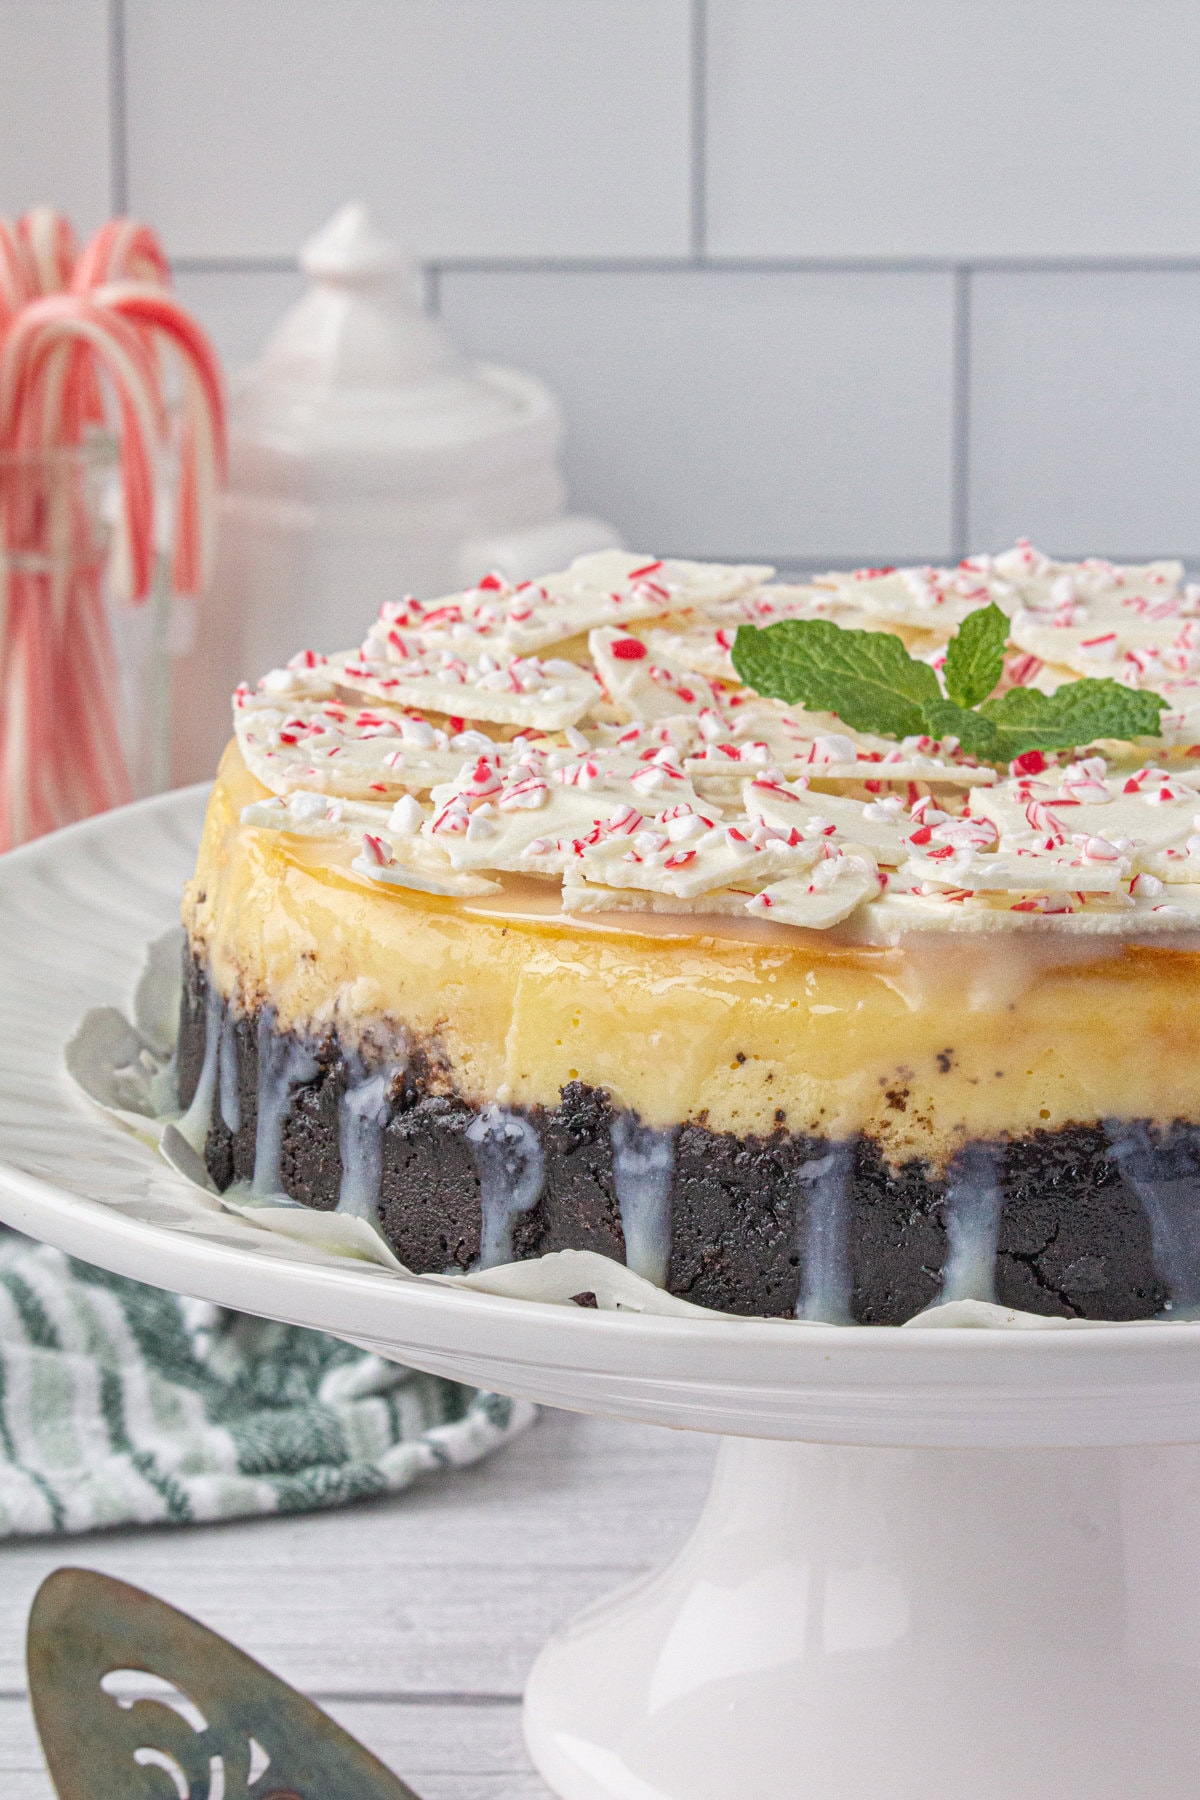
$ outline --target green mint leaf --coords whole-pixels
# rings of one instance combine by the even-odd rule
[[[992,720],[979,711],[965,709],[951,700],[943,699],[928,708],[926,714],[928,735],[940,740],[950,736],[957,738],[963,750],[969,755],[989,761],[999,756],[997,728]]]
[[[925,734],[928,710],[943,699],[932,667],[911,657],[898,637],[882,632],[843,629],[829,620],[782,620],[768,627],[739,626],[732,651],[734,667],[741,680],[759,694],[818,711],[832,712],[853,729],[899,737]]]
[[[1033,688],[1015,688],[984,703],[980,714],[991,722],[997,733],[996,759],[1006,761],[1028,749],[1068,749],[1083,747],[1101,738],[1129,739],[1160,734],[1159,716],[1168,704],[1161,696],[1149,691],[1128,689],[1111,680],[1085,679],[1065,684],[1050,697]]]
[[[1009,629],[1009,619],[999,607],[992,603],[968,615],[948,645],[943,671],[943,678],[947,696],[960,707],[975,707],[993,693],[1003,674],[1004,655]]]

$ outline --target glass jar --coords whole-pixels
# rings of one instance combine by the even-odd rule
[[[84,446],[0,454],[0,848],[6,848],[125,800],[162,790],[169,784],[171,579],[169,556],[158,554],[150,596],[139,604],[125,597],[116,562],[120,555],[118,446],[111,436],[96,434]]]

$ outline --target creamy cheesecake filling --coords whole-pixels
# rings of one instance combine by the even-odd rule
[[[719,1133],[764,1137],[779,1129],[838,1141],[867,1134],[894,1167],[916,1158],[944,1170],[964,1144],[1111,1120],[1173,1121],[1200,1117],[1200,954],[1158,942],[975,939],[957,955],[944,938],[881,949],[836,941],[834,934],[739,927],[727,936],[694,918],[672,919],[666,936],[626,917],[580,921],[539,911],[533,884],[516,882],[497,899],[478,903],[378,887],[351,872],[342,846],[241,825],[241,810],[263,792],[231,746],[222,764],[184,914],[193,951],[224,1001],[246,1015],[268,1007],[282,1032],[318,1039],[329,1033],[376,1065],[421,1052],[436,1084],[473,1105],[553,1109],[573,1081],[604,1092],[652,1128],[696,1121]]]

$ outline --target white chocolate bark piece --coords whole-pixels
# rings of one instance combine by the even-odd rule
[[[500,883],[475,875],[455,871],[437,849],[419,838],[401,841],[374,835],[370,841],[364,838],[364,849],[351,863],[352,870],[374,882],[447,897],[478,897],[501,892]]]
[[[746,814],[786,828],[795,827],[806,838],[832,837],[835,833],[868,848],[878,862],[897,867],[905,858],[906,846],[901,826],[902,813],[877,802],[865,803],[833,794],[815,794],[806,788],[764,777],[744,783],[742,794]]]
[[[867,614],[877,630],[881,622],[935,632],[948,638],[970,613],[996,599],[996,584],[985,571],[966,564],[955,570],[927,567],[864,569],[820,578],[820,585],[835,593],[843,603]],[[1001,594],[1007,584],[1000,584]]]
[[[626,847],[635,833],[654,829],[655,816],[664,810],[683,819],[692,819],[700,802],[675,765],[632,763],[632,774],[606,765],[601,758],[586,757],[565,766],[549,767],[551,759],[534,757],[499,769],[483,758],[457,782],[434,792],[434,812],[423,828],[425,836],[439,844],[454,868],[500,870],[552,876],[579,864],[586,844],[610,835]],[[585,770],[599,765],[595,777],[575,780],[583,763]]]
[[[279,795],[301,789],[364,800],[381,800],[406,792],[419,793],[452,779],[466,760],[491,747],[491,739],[476,731],[450,735],[422,720],[381,708],[359,707],[338,699],[297,703],[288,711],[250,696],[233,710],[235,731],[246,765],[258,781]]]
[[[1163,742],[1172,748],[1189,747],[1200,744],[1200,674],[1177,677],[1169,677],[1146,683],[1167,701],[1168,711],[1159,716]]]
[[[1148,766],[1127,775],[1108,776],[1102,758],[1091,758],[1057,772],[1026,780],[1011,780],[987,789],[973,790],[968,798],[972,813],[992,820],[998,828],[1001,849],[1039,847],[1052,856],[1066,848],[1080,850],[1087,862],[1112,862],[1123,857],[1130,868],[1171,880],[1188,880],[1188,859],[1200,846],[1200,790],[1179,771]]]
[[[721,696],[721,712],[697,714],[697,728],[700,739],[685,765],[698,783],[718,783],[724,778],[742,779],[747,772],[774,768],[792,780],[802,775],[825,781],[884,781],[894,783],[917,781],[968,787],[995,779],[995,772],[971,761],[936,753],[933,739],[906,739],[902,743],[850,728],[830,714],[813,713],[775,701],[757,699],[739,706],[737,694]]]
[[[240,822],[253,827],[342,842],[361,847],[350,868],[378,882],[446,896],[476,897],[500,891],[498,882],[455,871],[440,846],[419,835],[424,812],[411,796],[404,797],[396,806],[372,805],[299,791],[244,807]]]
[[[321,837],[361,847],[350,866],[359,874],[395,887],[412,887],[421,893],[468,896],[491,895],[500,891],[500,884],[475,875],[458,875],[439,844],[431,844],[419,834],[425,811],[408,795],[395,806],[376,806],[304,792],[244,805],[240,822],[268,832],[289,832],[298,837]]]
[[[878,895],[881,883],[874,861],[864,847],[847,845],[817,864],[809,877],[793,877],[771,884],[747,904],[746,911],[752,917],[808,929],[826,929],[845,920],[860,907]]]
[[[240,816],[242,824],[259,829],[282,831],[301,836],[357,843],[364,831],[378,832],[386,829],[391,810],[387,805],[363,803],[302,790],[245,806]]]
[[[328,656],[311,650],[298,652],[286,666],[270,670],[260,678],[253,690],[244,682],[234,691],[233,702],[235,707],[258,704],[273,706],[286,706],[295,702],[327,699],[335,696],[336,690]]]
[[[669,627],[650,627],[640,632],[655,662],[678,671],[702,673],[718,681],[738,682],[731,653],[739,625],[747,624],[762,628],[786,619],[829,618],[844,629],[878,629],[878,616],[855,604],[841,591],[816,586],[774,586],[747,591],[724,601],[697,609],[696,615]]]
[[[1168,897],[1135,898],[1123,893],[1090,896],[1084,904],[1073,894],[1014,897],[996,893],[972,893],[961,889],[940,892],[896,891],[890,888],[855,915],[854,930],[856,942],[894,944],[916,933],[933,932],[960,935],[994,935],[1022,931],[1064,933],[1071,936],[1148,937],[1200,930],[1200,886],[1171,888]]]
[[[1120,565],[1099,557],[1075,562],[1058,561],[1037,550],[1028,540],[1020,539],[1014,547],[993,557],[975,557],[970,562],[986,569],[992,579],[1012,584],[1021,605],[1042,611],[1057,611],[1073,604],[1093,607],[1109,602],[1129,602],[1135,611],[1141,602],[1147,605],[1176,604],[1195,605],[1195,590],[1183,587],[1184,570],[1181,561],[1161,559],[1138,565]]]
[[[380,698],[394,706],[420,708],[459,718],[552,731],[577,723],[603,696],[593,673],[571,662],[533,657],[499,659],[484,651],[470,657],[432,651],[424,654],[418,646],[407,662],[362,662],[355,652],[331,660],[331,670],[339,688]]]
[[[1091,609],[1095,615],[1083,623],[1071,622],[1080,610],[1077,606],[1061,619],[1048,618],[1031,611],[1021,611],[1012,617],[1009,634],[1014,645],[1047,663],[1059,665],[1079,676],[1119,679],[1132,686],[1157,687],[1158,681],[1200,670],[1200,618],[1175,616],[1165,621],[1138,615],[1114,616],[1113,608]]]
[[[614,705],[629,719],[651,720],[704,711],[720,714],[719,700],[711,682],[703,675],[676,671],[655,662],[641,639],[627,632],[606,628],[591,631],[588,639],[589,651],[598,674]]]
[[[363,656],[372,661],[409,656],[411,644],[471,656],[485,650],[502,656],[527,655],[571,639],[601,625],[616,625],[652,618],[681,608],[704,607],[756,587],[774,572],[766,565],[730,566],[661,559],[620,551],[603,551],[580,557],[565,571],[513,586],[497,576],[489,576],[478,588],[425,603],[411,597],[385,605],[363,644]]]
[[[801,840],[796,832],[786,832],[749,817],[711,822],[701,814],[669,819],[663,814],[647,827],[631,833],[607,826],[582,845],[576,872],[581,879],[617,888],[632,887],[670,894],[687,899],[735,885],[755,890],[767,880],[809,868],[826,853],[825,839]]]
[[[574,871],[569,871],[562,887],[563,912],[575,914],[601,914],[619,912],[649,913],[682,917],[702,917],[708,915],[744,917],[748,901],[753,898],[753,893],[745,889],[732,888],[707,892],[694,899],[645,889],[608,887],[600,883],[575,879]]]
[[[1114,893],[1129,874],[1129,862],[1124,859],[1104,863],[1088,862],[1082,857],[1057,856],[1030,850],[1020,850],[977,853],[969,849],[956,850],[949,847],[950,853],[938,848],[927,854],[913,853],[899,868],[900,879],[916,886],[929,884],[978,892],[1047,893]]]

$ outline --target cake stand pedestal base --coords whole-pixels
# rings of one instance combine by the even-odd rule
[[[726,1439],[697,1531],[670,1566],[597,1606],[549,1642],[531,1672],[524,1709],[527,1744],[539,1771],[562,1800],[1141,1800],[1195,1800],[1200,1782],[1200,1446],[1010,1450],[864,1448]]]

